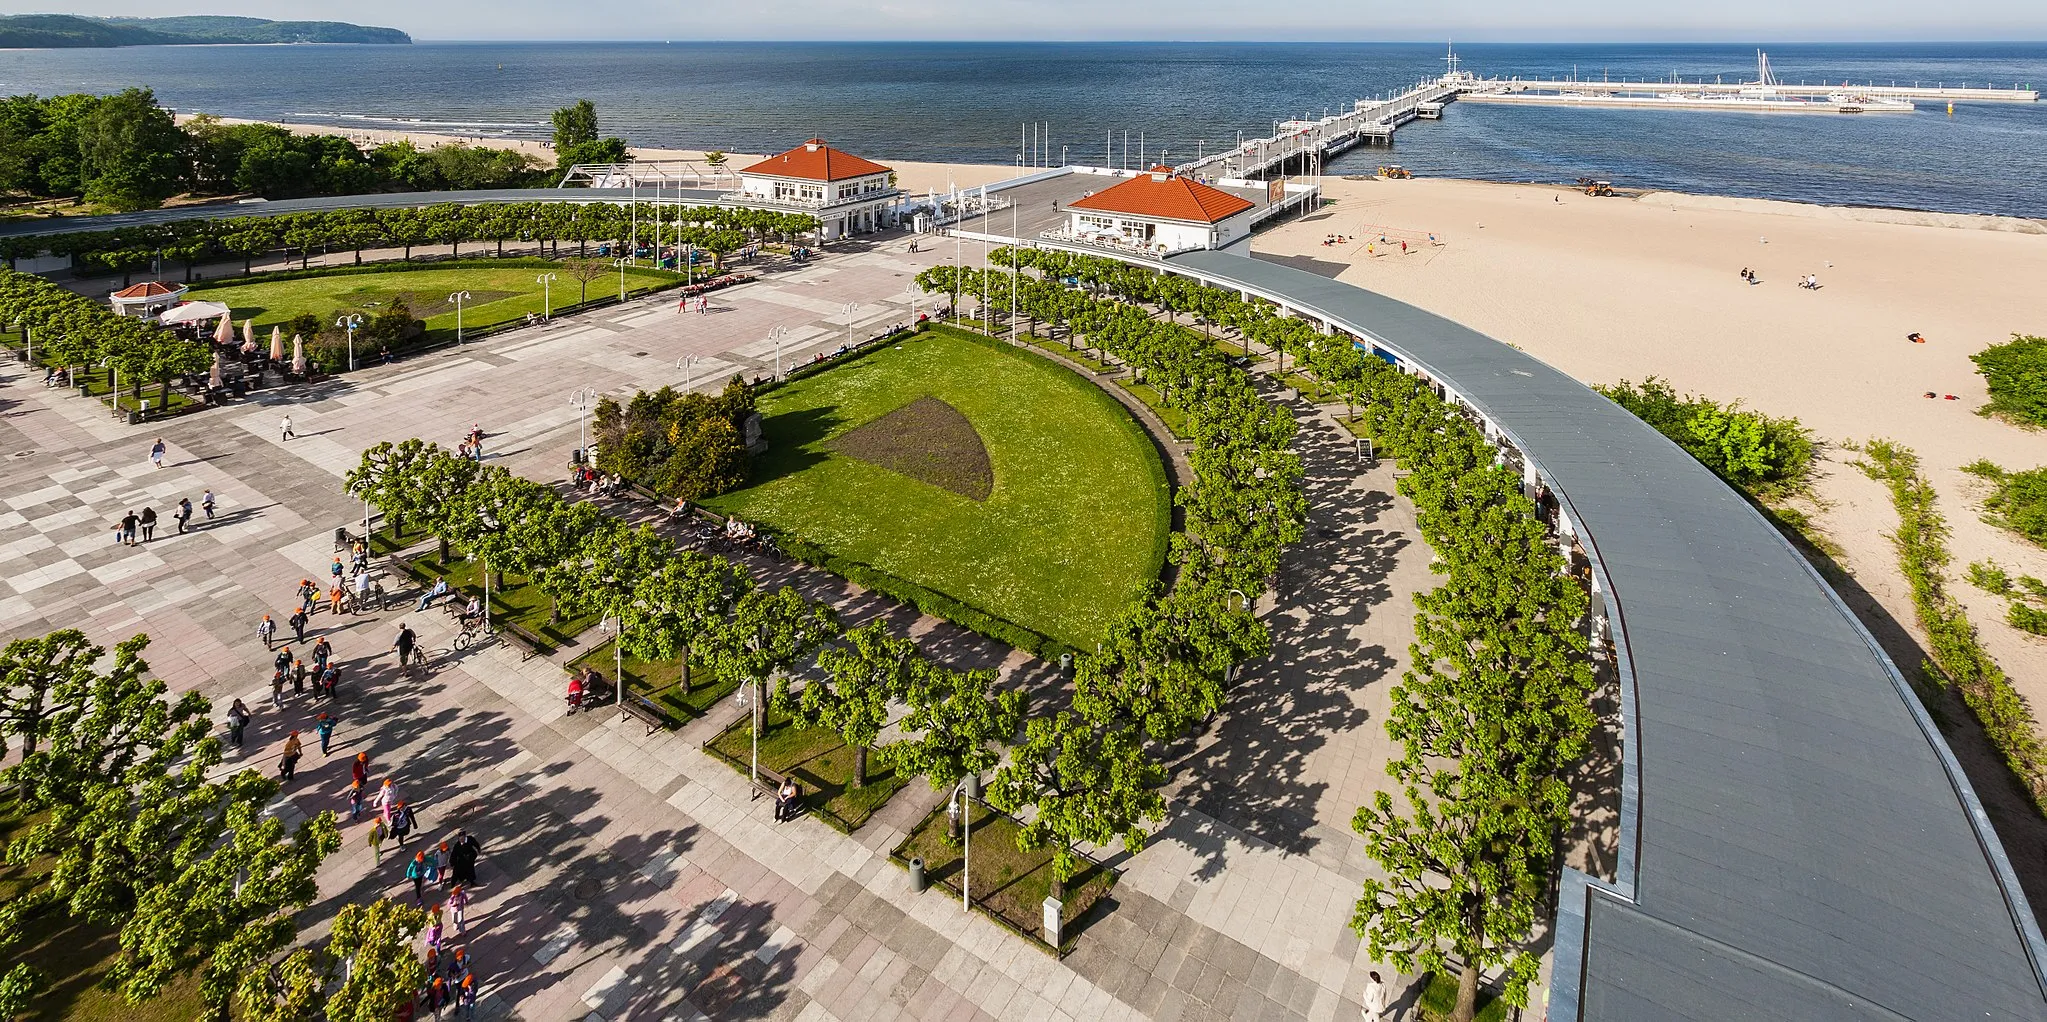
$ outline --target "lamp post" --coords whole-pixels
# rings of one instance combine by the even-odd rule
[[[622,305],[626,297],[626,269],[629,263],[628,259],[622,257],[614,260],[614,264],[619,269],[619,300]]]
[[[558,276],[552,272],[540,273],[535,282],[543,284],[544,304],[543,320],[551,322],[551,284]]]
[[[348,363],[351,373],[355,368],[352,340],[354,331],[362,324],[362,317],[358,314],[348,314],[336,319],[336,326],[345,329],[347,336]]]
[[[583,387],[573,391],[569,398],[569,404],[579,411],[579,450],[586,451],[588,446],[586,430],[587,412],[596,397],[594,388]]]
[[[486,632],[490,630],[491,576],[487,555],[483,559],[483,580],[484,584],[483,621]],[[500,524],[486,512],[479,516],[479,521],[487,532],[496,533]],[[367,536],[367,527],[364,534]]]
[[[967,789],[969,779],[963,778],[955,787],[948,799],[948,813],[956,812],[960,818],[962,843],[962,870],[961,883],[963,912],[970,911],[971,906],[970,865],[971,799]]]
[[[473,297],[469,291],[460,291],[450,295],[449,302],[456,306],[458,321],[458,347],[463,343],[463,312],[464,304]]]
[[[847,347],[851,349],[853,342],[853,330],[854,316],[862,306],[856,302],[847,302],[844,307],[844,311],[847,317]]]
[[[676,368],[684,372],[684,392],[690,391],[691,386],[691,372],[693,365],[701,360],[698,356],[688,355],[677,358]]]
[[[773,343],[775,356],[774,371],[774,379],[779,381],[781,373],[781,364],[780,357],[782,338],[787,334],[787,327],[780,325],[776,325],[770,330],[768,339]]]
[[[908,296],[910,304],[910,325],[914,330],[917,320],[916,304],[921,290],[913,281],[905,286],[904,292]]]

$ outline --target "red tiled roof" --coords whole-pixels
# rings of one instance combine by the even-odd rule
[[[1068,203],[1068,208],[1212,224],[1254,207],[1255,203],[1233,194],[1184,177],[1147,173],[1136,176],[1088,197]]]
[[[143,299],[167,296],[177,293],[183,289],[152,281],[137,284],[114,293],[113,297],[125,299]]]
[[[742,174],[824,181],[836,181],[890,172],[890,168],[830,147],[821,140],[814,138],[782,154],[769,157],[741,170]]]

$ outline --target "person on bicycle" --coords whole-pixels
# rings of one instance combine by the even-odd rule
[[[466,632],[481,626],[483,618],[483,608],[480,600],[472,595],[464,606],[459,617],[461,628]]]
[[[398,655],[399,666],[403,668],[413,660],[413,655],[416,645],[416,634],[405,624],[401,622],[396,639],[392,648]]]

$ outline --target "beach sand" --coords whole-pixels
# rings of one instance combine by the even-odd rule
[[[1980,520],[1980,500],[1988,487],[1959,467],[1983,457],[2015,470],[2047,465],[2047,431],[2031,431],[1975,414],[1988,395],[1968,356],[2015,333],[2047,334],[2047,226],[2038,221],[1657,193],[1631,198],[1593,198],[1567,188],[1439,180],[1327,180],[1324,210],[1257,235],[1256,250],[1326,262],[1323,272],[1466,323],[1592,384],[1660,375],[1680,389],[1802,420],[1830,445],[1814,488],[1822,529],[1845,550],[1844,564],[1887,613],[1924,642],[1888,536],[1898,524],[1886,489],[1864,477],[1840,443],[1884,436],[1917,450],[1953,533],[1949,589],[1964,602],[1990,650],[2038,714],[2047,704],[2047,641],[2005,626],[2003,603],[1961,579],[1970,562],[1991,557],[2009,569],[2047,578],[2047,552]],[[1794,286],[1807,272],[1819,276],[1817,292]],[[1747,285],[1738,274],[1753,268],[1763,283]],[[1322,245],[1330,234],[1350,236],[1348,244]]]

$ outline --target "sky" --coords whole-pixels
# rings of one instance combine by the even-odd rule
[[[402,29],[418,40],[954,40],[1255,40],[1535,42],[1676,41],[1729,42],[2047,40],[2047,4],[2037,0],[1799,0],[1713,0],[1709,3],[1620,5],[1579,0],[1430,0],[1397,4],[1376,0],[1287,0],[1280,4],[1233,0],[752,0],[743,4],[699,0],[604,0],[586,5],[540,0],[358,0],[345,4],[296,0],[194,0],[196,6],[167,6],[159,0],[64,0],[21,3],[0,0],[0,13],[64,13],[110,16],[189,14],[245,15],[281,20],[336,20]]]

